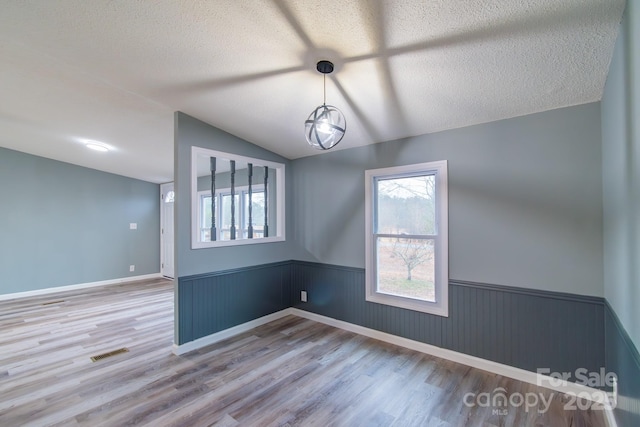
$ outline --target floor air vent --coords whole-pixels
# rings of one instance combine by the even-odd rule
[[[113,356],[120,354],[125,353],[129,351],[127,348],[121,348],[116,350],[105,353],[95,356],[91,357],[91,360],[94,362]]]
[[[64,300],[55,300],[57,301],[52,301],[43,303],[40,305],[45,306],[55,304],[57,304],[65,302]]]

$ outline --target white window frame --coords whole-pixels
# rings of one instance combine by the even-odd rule
[[[285,178],[285,164],[247,157],[194,146],[191,149],[191,248],[196,249],[270,243],[286,241]],[[275,191],[275,203],[269,203],[275,209],[274,218],[270,218],[270,223],[275,220],[276,230],[276,235],[271,235],[273,231],[270,227],[270,236],[262,238],[207,241],[200,241],[200,230],[198,220],[199,212],[198,179],[198,156],[216,157],[220,159],[233,160],[240,162],[254,163],[254,165],[265,166],[275,171],[276,177],[276,187],[272,189],[270,183],[268,189],[271,195]]]
[[[447,160],[370,170],[365,171],[365,194],[366,254],[365,258],[366,274],[366,300],[372,302],[448,317],[448,197]],[[377,267],[375,219],[377,198],[376,189],[376,182],[380,179],[397,178],[414,175],[435,175],[436,211],[436,230],[434,236],[434,254],[435,272],[434,281],[436,302],[434,302],[384,293],[377,291]]]

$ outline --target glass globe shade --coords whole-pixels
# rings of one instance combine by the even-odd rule
[[[346,128],[346,121],[343,114],[336,107],[324,104],[318,107],[313,111],[305,122],[305,135],[308,143],[316,149],[327,150],[338,144],[344,136]]]

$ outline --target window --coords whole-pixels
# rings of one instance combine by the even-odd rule
[[[447,161],[441,161],[365,171],[366,184],[366,300],[374,302],[448,317],[448,232]]]
[[[216,229],[218,241],[227,241],[231,239],[231,195],[229,189],[216,190],[216,215],[219,220],[219,225]],[[246,239],[249,234],[249,196],[248,187],[240,187],[236,189],[234,206],[235,210],[234,214],[237,238]],[[264,237],[264,185],[254,185],[252,189],[252,212],[253,238],[259,238]],[[200,231],[200,240],[205,241],[210,240],[211,226],[211,191],[201,191],[197,193],[199,197],[198,227]]]
[[[197,147],[193,146],[191,152],[191,249],[198,249],[278,242],[286,241],[285,210],[285,164]],[[249,202],[249,184],[252,190],[251,204]],[[213,200],[211,196],[212,188],[215,194]],[[230,196],[233,187],[235,197]],[[232,213],[231,204],[235,205]],[[233,218],[234,227],[230,226]],[[215,212],[212,212],[212,201]],[[211,236],[212,228],[215,235]]]

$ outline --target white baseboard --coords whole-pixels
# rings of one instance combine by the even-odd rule
[[[254,328],[292,314],[291,307],[262,317],[233,327],[180,345],[173,344],[173,353],[177,355],[181,355],[204,347],[250,330]]]
[[[575,395],[596,402],[609,402],[607,394],[599,390],[580,384],[564,381],[560,385],[551,377],[503,364],[401,337],[295,308],[288,308],[283,310],[181,345],[174,345],[173,354],[181,355],[204,347],[289,315],[293,315],[321,323],[358,334],[444,359],[489,372],[563,393]],[[604,414],[609,427],[617,427],[612,410],[607,409]]]
[[[110,285],[143,280],[159,278],[164,277],[159,273],[153,273],[144,275],[132,276],[124,278],[113,279],[107,280],[70,285],[48,288],[0,295],[0,301],[48,294],[62,292],[94,287]]]

